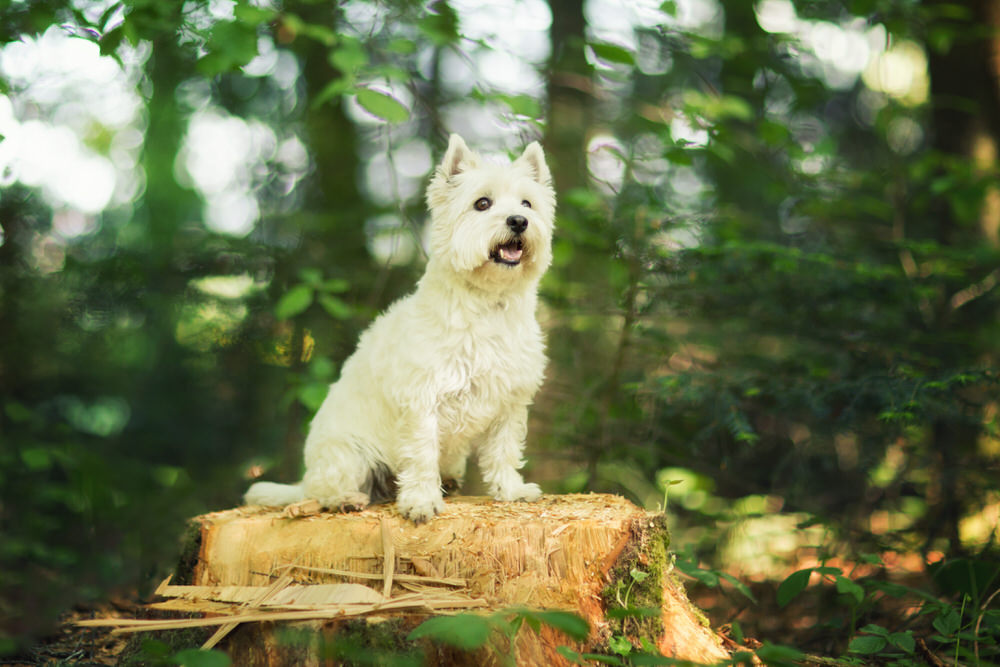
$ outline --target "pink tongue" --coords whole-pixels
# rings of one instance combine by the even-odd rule
[[[522,254],[522,250],[515,247],[502,247],[499,249],[501,258],[506,261],[515,262],[520,260]]]

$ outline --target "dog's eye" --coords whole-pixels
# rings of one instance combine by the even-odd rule
[[[474,203],[474,208],[478,211],[485,211],[491,207],[493,202],[487,197],[482,197]]]
[[[532,208],[531,202],[527,200],[523,200],[521,203],[522,205],[528,208]]]

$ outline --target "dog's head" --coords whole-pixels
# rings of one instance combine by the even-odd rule
[[[509,165],[492,164],[470,150],[459,135],[452,135],[445,155],[428,188],[427,200],[431,213],[430,256],[433,261],[484,289],[503,290],[539,278],[551,263],[551,241],[554,223],[555,197],[550,173],[538,142],[530,143],[519,158]]]

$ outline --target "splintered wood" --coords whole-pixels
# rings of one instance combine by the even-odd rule
[[[582,650],[600,650],[613,632],[605,615],[609,590],[626,558],[645,562],[650,541],[665,539],[662,517],[645,511],[614,495],[549,495],[534,503],[502,503],[479,497],[447,498],[445,512],[419,527],[399,516],[392,504],[351,513],[321,513],[317,507],[300,506],[292,513],[247,506],[194,518],[199,536],[188,580],[176,584],[167,580],[156,593],[167,600],[151,605],[157,611],[203,612],[206,618],[154,619],[99,619],[85,624],[115,625],[118,632],[189,627],[216,627],[206,646],[218,644],[236,625],[266,621],[310,621],[322,624],[353,617],[412,617],[411,628],[429,615],[480,609],[492,611],[514,607],[569,610],[588,620],[592,633]],[[654,641],[666,656],[709,664],[729,657],[671,575],[664,570],[655,598],[663,613]],[[516,651],[518,665],[569,664],[556,647],[572,642],[554,632],[522,633],[518,636]],[[240,655],[269,656],[255,664],[286,665],[272,646],[245,651]],[[258,639],[241,636],[240,643],[269,642],[263,631]]]

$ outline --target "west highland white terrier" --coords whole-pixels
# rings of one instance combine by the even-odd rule
[[[541,146],[533,141],[511,165],[493,164],[470,150],[460,136],[452,135],[445,155],[429,185],[426,198],[431,214],[429,261],[414,293],[392,304],[364,333],[312,422],[304,450],[306,468],[302,482],[292,485],[258,482],[244,496],[248,504],[279,506],[314,498],[327,508],[360,508],[395,495],[400,513],[419,524],[443,511],[442,483],[462,484],[469,455],[474,451],[489,492],[500,501],[534,501],[542,495],[538,484],[525,483],[521,475],[529,406],[542,381],[546,361],[543,336],[535,315],[538,282],[550,263],[556,199]]]

